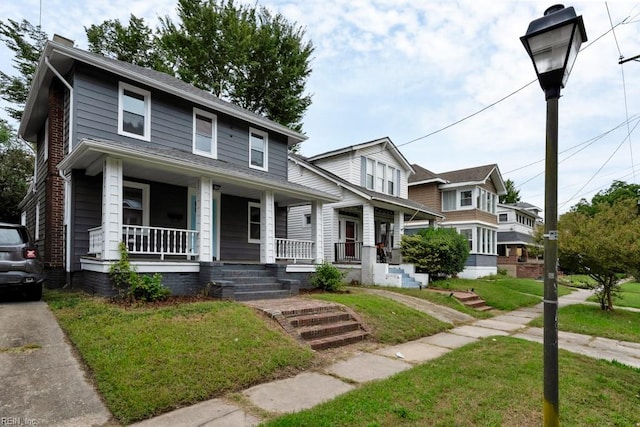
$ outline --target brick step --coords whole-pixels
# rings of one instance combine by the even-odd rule
[[[265,299],[274,299],[287,298],[291,296],[291,290],[262,290],[259,291],[234,292],[234,300],[239,301],[247,301]]]
[[[303,339],[307,341],[314,340],[319,338],[340,335],[348,332],[360,330],[360,325],[358,322],[351,320],[347,320],[333,323],[301,327],[297,329],[298,332]]]
[[[337,335],[319,338],[307,341],[313,350],[321,350],[339,347],[363,341],[367,339],[369,335],[369,333],[362,330],[357,330]]]
[[[291,325],[296,328],[330,323],[342,321],[347,321],[351,319],[351,317],[348,313],[340,311],[321,311],[317,313],[298,315],[288,319]]]

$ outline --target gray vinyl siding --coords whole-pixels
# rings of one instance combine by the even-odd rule
[[[74,129],[74,140],[79,141],[84,138],[94,138],[110,140],[124,140],[141,144],[151,144],[192,153],[193,113],[194,106],[217,115],[217,158],[239,166],[244,169],[249,169],[249,129],[252,124],[217,112],[201,105],[195,105],[182,99],[124,79],[119,79],[113,75],[83,66],[78,66],[74,81],[74,102],[75,106]],[[144,141],[124,136],[118,134],[118,81],[126,82],[136,87],[151,91],[151,142]],[[286,138],[282,135],[268,132],[268,173],[275,177],[287,179],[287,150]]]
[[[222,194],[221,199],[220,255],[220,261],[260,261],[260,244],[248,243],[248,203],[248,199]],[[250,200],[254,202],[259,203],[259,200]]]
[[[470,255],[465,264],[465,266],[470,267],[497,267],[497,256],[495,255],[471,254]]]
[[[71,252],[71,271],[77,271],[81,270],[80,257],[87,255],[89,247],[89,229],[100,226],[102,220],[101,216],[102,206],[102,175],[91,177],[79,171],[73,171],[72,178],[71,211],[72,245]]]

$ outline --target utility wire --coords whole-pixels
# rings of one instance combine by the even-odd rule
[[[629,115],[627,95],[625,75],[624,72],[624,67],[622,67],[622,62],[620,67],[622,82],[625,113],[628,120]],[[614,27],[607,1],[605,4],[610,24],[618,52],[620,62],[624,57],[622,54]],[[635,167],[632,142],[630,136],[630,126],[627,121],[627,132],[629,136],[629,145],[630,157],[633,173],[633,181],[636,182],[635,171]]]

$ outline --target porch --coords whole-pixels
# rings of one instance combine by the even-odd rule
[[[199,258],[198,245],[200,231],[174,228],[126,225],[122,228],[122,240],[126,245],[128,253],[133,256],[144,256],[148,259],[157,259],[161,260],[170,259],[180,259],[193,260]],[[289,261],[294,263],[315,261],[314,250],[315,245],[313,241],[275,238],[275,261]],[[99,259],[105,251],[102,226],[89,229],[89,249],[87,253]]]

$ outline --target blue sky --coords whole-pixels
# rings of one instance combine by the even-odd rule
[[[544,94],[535,80],[534,69],[519,39],[525,33],[529,22],[541,16],[552,1],[518,1],[312,0],[270,0],[259,3],[303,26],[315,49],[308,89],[314,100],[304,119],[304,130],[309,138],[302,146],[302,154],[309,155],[388,136],[410,161],[438,173],[496,162],[505,178],[514,179],[523,200],[544,208],[544,174],[545,106]],[[619,58],[640,55],[640,3],[619,1],[601,2],[569,2],[583,18],[589,40],[582,48],[560,102],[559,139],[559,210],[563,213],[583,197],[589,199],[616,179],[637,183],[640,175],[640,132],[635,130],[640,118],[640,63],[634,60],[619,66]],[[0,17],[41,22],[44,31],[74,39],[77,47],[86,48],[85,26],[116,18],[126,23],[131,12],[155,28],[161,15],[175,16],[175,0],[118,0],[85,2],[77,0],[43,0],[41,17],[39,0],[0,3]],[[9,52],[0,47],[0,69],[12,73]],[[437,132],[470,115],[474,117]],[[517,90],[503,102],[491,105]]]

